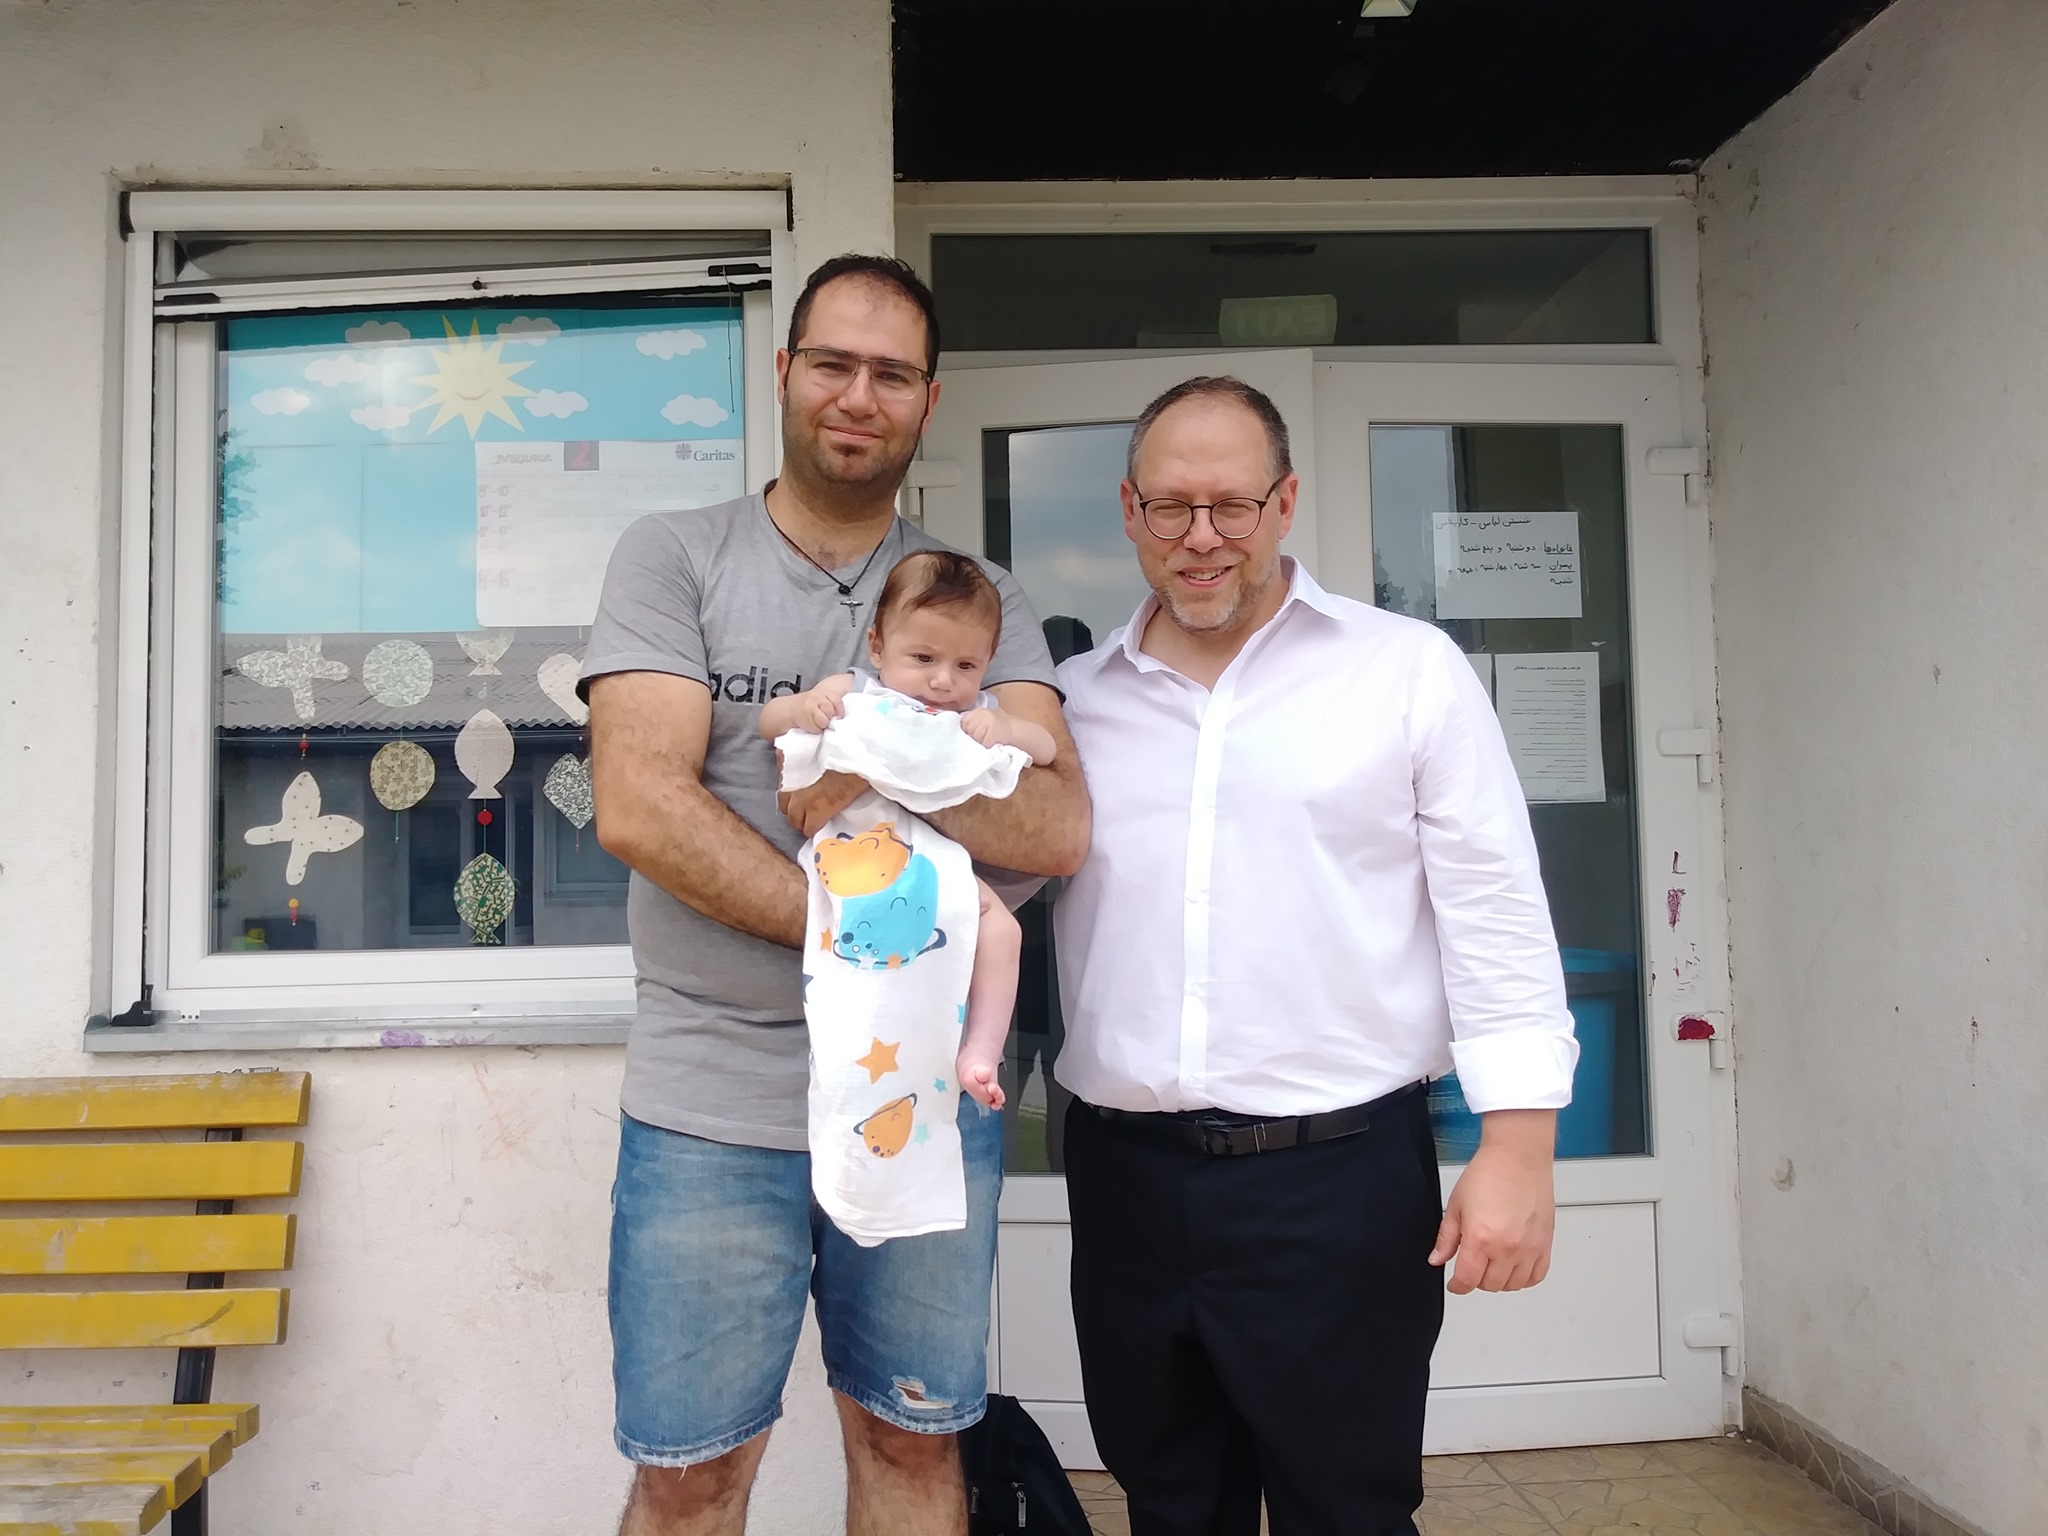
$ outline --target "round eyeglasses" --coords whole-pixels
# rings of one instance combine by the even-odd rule
[[[813,380],[835,393],[850,389],[862,371],[866,370],[872,388],[877,395],[896,400],[911,399],[932,377],[928,371],[913,364],[895,359],[870,357],[833,348],[801,347],[792,350],[791,357],[802,358]]]
[[[1242,540],[1256,531],[1262,519],[1264,509],[1288,475],[1282,474],[1259,499],[1246,496],[1225,498],[1214,503],[1192,504],[1173,498],[1138,499],[1137,503],[1146,527],[1153,536],[1166,541],[1184,538],[1193,525],[1195,513],[1204,511],[1208,513],[1210,525],[1218,536],[1231,540]]]

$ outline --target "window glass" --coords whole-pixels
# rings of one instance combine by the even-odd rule
[[[1564,967],[1567,999],[1581,1047],[1571,1105],[1559,1115],[1558,1156],[1573,1158],[1645,1153],[1649,1145],[1644,1049],[1640,855],[1637,847],[1623,443],[1621,428],[1601,425],[1374,425],[1369,436],[1377,604],[1437,624],[1458,642],[1493,699],[1524,787]],[[1468,1112],[1454,1074],[1430,1085],[1440,1154],[1464,1162],[1478,1145],[1478,1117]]]
[[[1020,235],[937,235],[932,240],[932,272],[943,332],[949,351],[1328,345],[1638,343],[1654,341],[1650,234],[1641,228],[1588,230]]]
[[[1133,422],[1022,429],[991,429],[983,432],[985,550],[1014,573],[1038,610],[1055,663],[1091,649],[1128,621],[1148,591],[1124,529],[1119,493]],[[1064,1039],[1051,911],[1064,882],[1054,878],[1017,910],[1023,944],[1015,1018],[1004,1056],[1003,1082],[1011,1107],[1005,1118],[1005,1170],[1015,1173],[1062,1172],[1064,1117],[1072,1098],[1051,1075]]]
[[[577,671],[610,550],[624,526],[643,514],[713,504],[743,491],[741,322],[737,302],[634,299],[628,303],[335,310],[233,319],[221,327],[218,433],[213,946],[217,951],[382,949],[483,944],[624,943],[625,870],[595,843]]]

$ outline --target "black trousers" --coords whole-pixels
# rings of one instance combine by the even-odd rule
[[[1386,1107],[1363,1133],[1339,1140],[1240,1157],[1213,1156],[1107,1120],[1079,1101],[1065,1121],[1066,1166],[1073,1238],[1072,1290],[1088,1415],[1102,1459],[1128,1495],[1131,1536],[1256,1536],[1262,1494],[1274,1536],[1411,1536],[1422,1496],[1421,1447],[1429,1364],[1444,1312],[1443,1274],[1426,1262],[1442,1210],[1425,1094],[1416,1091]]]

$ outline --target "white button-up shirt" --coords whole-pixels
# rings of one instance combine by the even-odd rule
[[[1208,690],[1139,650],[1156,598],[1095,650],[1063,663],[1058,674],[1094,807],[1092,849],[1054,909],[1066,1034],[1056,1077],[1086,1102],[1135,1111],[1203,1109],[1288,1117],[1353,1105],[1454,1067],[1473,1111],[1565,1106],[1578,1052],[1524,798],[1487,695],[1457,647],[1436,628],[1326,592],[1291,559],[1287,599]]]

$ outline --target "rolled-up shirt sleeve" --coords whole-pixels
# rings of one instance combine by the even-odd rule
[[[1466,1103],[1476,1113],[1513,1109],[1559,1109],[1569,1103],[1578,1047],[1566,1001],[1561,963],[1523,794],[1493,709],[1470,666],[1447,637],[1434,636],[1416,665],[1410,713],[1418,839],[1435,923],[1453,1037],[1451,1052]]]

